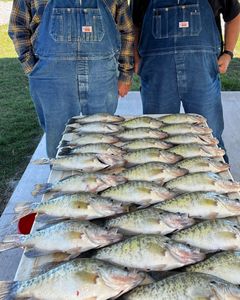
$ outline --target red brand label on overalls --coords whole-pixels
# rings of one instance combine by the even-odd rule
[[[185,22],[187,21],[183,22],[179,22],[179,28],[188,28],[189,26],[189,22]]]
[[[91,33],[92,33],[92,26],[82,26],[82,32]]]

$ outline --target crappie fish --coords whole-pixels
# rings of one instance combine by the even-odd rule
[[[102,143],[113,144],[118,142],[119,140],[120,139],[115,136],[107,135],[108,134],[94,133],[82,134],[82,135],[73,133],[75,134],[72,135],[74,135],[72,139],[68,141],[63,138],[63,140],[60,145],[60,147],[71,146],[80,146],[92,144]]]
[[[196,125],[186,123],[182,123],[180,124],[176,124],[166,125],[161,127],[161,131],[165,132],[169,135],[187,134],[189,133],[196,134],[200,134],[200,135],[204,134],[208,134],[212,133],[212,129],[211,129],[205,125],[202,124]]]
[[[240,250],[240,226],[236,225],[230,221],[223,219],[218,219],[214,220],[209,220],[196,224],[189,228],[185,229],[173,234],[171,238],[179,242],[186,243],[199,248],[207,252],[215,252],[221,250]]]
[[[108,228],[117,228],[121,233],[130,235],[141,234],[160,234],[165,235],[174,231],[179,230],[192,225],[195,223],[194,219],[189,218],[186,214],[176,214],[162,211],[158,209],[152,208],[148,208],[125,214],[120,216],[106,221],[105,226]]]
[[[169,143],[165,142],[161,140],[150,138],[145,138],[143,139],[139,139],[133,140],[124,144],[123,143],[122,149],[127,150],[134,150],[152,148],[156,148],[164,150],[171,148],[173,145]]]
[[[110,216],[122,213],[127,211],[127,207],[124,207],[121,202],[117,201],[113,201],[112,199],[89,193],[77,193],[75,194],[63,194],[50,199],[49,200],[36,203],[29,202],[27,203],[20,203],[15,207],[15,211],[17,214],[16,218],[17,220],[31,213],[38,213],[38,221],[39,219],[39,215],[45,215],[57,218],[58,219],[63,218],[67,218],[83,220],[88,220]]]
[[[188,174],[179,178],[174,179],[167,183],[165,187],[176,192],[190,192],[205,191],[214,192],[222,194],[229,193],[240,192],[240,183],[232,180],[231,179],[227,180],[214,173],[210,172],[203,172],[205,173],[200,173]]]
[[[207,157],[195,157],[191,158],[185,159],[177,163],[176,166],[187,169],[189,173],[206,172],[210,172],[217,173],[225,171],[228,171],[230,167],[229,164],[223,162],[216,159],[211,158]]]
[[[125,161],[121,156],[105,154],[83,153],[76,154],[49,159],[40,159],[32,162],[35,164],[51,164],[54,170],[71,171],[75,171],[94,172],[102,170],[107,168],[111,168],[125,165]]]
[[[182,158],[180,155],[174,154],[165,150],[163,150],[155,148],[149,148],[147,149],[134,150],[132,151],[127,153],[123,156],[128,165],[134,165],[146,163],[151,162],[161,162],[171,164],[173,164],[181,160]]]
[[[83,124],[95,122],[113,123],[117,123],[121,122],[125,120],[124,117],[117,115],[113,115],[106,113],[97,113],[97,114],[81,116],[75,116],[70,119],[68,123],[68,124],[75,123]]]
[[[216,145],[218,144],[218,140],[210,135],[200,135],[189,133],[186,134],[182,134],[174,135],[167,137],[167,138],[163,140],[168,143],[180,145],[178,144],[191,144],[210,145]]]
[[[221,279],[225,280],[234,284],[240,284],[240,252],[228,251],[223,251],[225,252],[218,253],[216,254],[204,261],[191,266],[186,269],[187,272],[196,272],[203,273],[216,276]]]
[[[65,132],[70,132],[72,131],[76,133],[100,133],[104,134],[109,133],[115,133],[121,131],[122,129],[120,125],[113,124],[100,122],[93,122],[91,123],[83,124],[76,128],[74,128],[73,124],[69,125],[66,127],[67,131]]]
[[[239,287],[228,282],[222,280],[214,276],[198,273],[181,273],[162,280],[155,283],[144,286],[137,287],[137,288],[127,294],[122,298],[125,300],[205,300],[209,299],[214,300],[236,300],[240,299],[240,289]]]
[[[155,207],[169,212],[176,213],[188,214],[190,217],[202,219],[208,219],[223,218],[231,216],[236,216],[240,215],[240,199],[231,199],[223,195],[220,195],[213,192],[196,192],[194,193],[188,193],[177,196],[167,201],[157,204]]]
[[[195,144],[182,144],[184,145],[180,145],[173,147],[167,151],[180,155],[185,158],[200,157],[198,156],[207,157],[222,157],[225,153],[225,151],[223,149],[215,147],[216,146],[210,146]]]
[[[58,156],[60,156],[84,153],[94,153],[98,154],[117,155],[121,155],[125,152],[122,149],[114,145],[105,143],[99,143],[95,144],[89,144],[81,146],[71,147],[65,147],[61,148],[58,154]]]
[[[163,132],[160,130],[148,128],[137,128],[135,129],[127,129],[122,132],[117,134],[116,136],[121,139],[124,140],[133,140],[138,139],[149,138],[162,139],[167,137],[168,135],[167,133]]]
[[[108,188],[108,187],[117,185],[126,182],[126,180],[123,176],[117,175],[112,175],[97,173],[83,173],[66,177],[55,183],[51,183],[39,184],[35,185],[35,189],[32,193],[33,196],[50,192],[76,193],[79,192],[98,192]]]
[[[155,118],[150,117],[146,116],[140,116],[142,117],[138,117],[127,120],[122,123],[121,122],[121,126],[125,127],[126,128],[130,128],[132,129],[141,127],[152,128],[156,128],[156,129],[160,128],[163,124],[164,123],[160,121]]]
[[[101,194],[101,196],[110,198],[119,201],[123,203],[132,203],[143,206],[147,206],[162,201],[172,198],[175,194],[153,182],[141,181],[132,181],[104,190]]]
[[[19,247],[23,247],[30,250],[24,254],[29,257],[36,257],[49,254],[50,253],[57,253],[61,252],[69,254],[69,258],[76,257],[81,253],[92,249],[99,248],[118,241],[122,239],[122,234],[116,232],[118,230],[107,230],[101,227],[87,221],[73,221],[71,220],[51,225],[46,228],[34,232],[27,235],[20,234],[16,235],[10,235],[5,237],[2,243],[0,243],[0,252]]]
[[[130,270],[130,271],[95,259],[81,258],[63,264],[45,273],[25,281],[5,282],[0,282],[0,299],[26,299],[57,300],[105,300],[113,297],[117,297],[133,288],[142,282],[145,278],[145,274]]]
[[[149,235],[138,235],[104,248],[97,250],[96,258],[129,268],[133,268],[150,271],[160,271],[171,270],[177,268],[203,260],[205,256],[199,249],[185,245],[185,244],[176,242],[164,236],[157,234],[151,234]]]
[[[149,162],[151,163],[147,163],[135,166],[125,170],[121,173],[120,174],[128,180],[130,181],[134,180],[153,181],[162,184],[177,177],[182,176],[188,173],[189,172],[185,169],[181,169],[181,168],[166,164],[158,162]]]
[[[171,114],[159,117],[157,119],[167,124],[179,124],[184,123],[195,124],[199,124],[206,123],[207,120],[202,115],[196,114],[192,114],[188,113],[188,114],[179,113],[177,114]]]

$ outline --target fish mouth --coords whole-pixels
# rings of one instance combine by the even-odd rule
[[[222,300],[226,299],[231,300],[239,300],[240,298],[240,286],[238,285],[233,285],[227,282],[219,282],[212,280],[211,280],[209,284],[213,292],[217,299]],[[227,285],[229,284],[229,286]]]
[[[180,229],[185,228],[194,224],[195,224],[195,220],[193,218],[189,218],[187,214],[176,214],[175,216],[171,216],[168,218],[164,218],[164,222],[171,228],[175,228],[179,230]]]

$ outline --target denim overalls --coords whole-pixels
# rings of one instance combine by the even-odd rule
[[[85,115],[101,112],[107,112],[112,114],[116,111],[118,99],[117,78],[117,61],[120,48],[120,35],[113,17],[109,9],[103,0],[50,0],[45,8],[41,22],[36,33],[37,37],[33,46],[35,55],[39,59],[29,76],[30,88],[31,93],[39,119],[41,125],[46,133],[47,147],[47,152],[49,157],[54,157],[56,153],[56,148],[59,142],[67,120],[73,116],[81,113]]]
[[[221,147],[224,147],[221,135],[223,131],[224,125],[220,90],[221,91],[217,60],[221,50],[220,35],[215,20],[213,12],[208,0],[151,0],[144,19],[142,31],[139,47],[139,53],[142,58],[139,71],[142,87],[141,93],[143,105],[143,110],[145,114],[155,114],[178,113],[180,109],[180,102],[182,102],[184,109],[186,113],[199,113],[207,118],[209,127],[213,129],[213,133],[219,140]]]

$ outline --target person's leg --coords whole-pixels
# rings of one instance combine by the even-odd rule
[[[117,108],[118,100],[118,88],[117,63],[115,57],[110,59],[83,61],[78,61],[78,82],[80,98],[81,108],[82,113],[86,115],[97,113],[108,112],[106,113],[114,114]]]
[[[139,74],[141,78],[141,94],[143,106],[143,114],[163,114],[178,113],[180,110],[180,101],[178,91],[176,76],[176,72],[175,63],[173,55],[169,55],[165,54],[167,55],[150,56],[142,58],[139,71]]]
[[[204,116],[207,120],[208,126],[213,130],[213,134],[219,141],[219,146],[224,149],[225,149],[222,135],[224,128],[223,112],[221,98],[221,85],[218,72],[217,57],[212,53],[204,52],[202,53],[186,54],[185,59],[187,86],[187,92],[183,96],[183,105],[186,113],[196,113]]]
[[[72,61],[47,61],[40,61],[38,65],[29,76],[30,89],[32,98],[39,118],[40,123],[46,133],[47,153],[49,157],[55,157],[58,145],[67,122],[71,117],[80,113],[80,108],[76,77],[75,72],[76,63]]]

